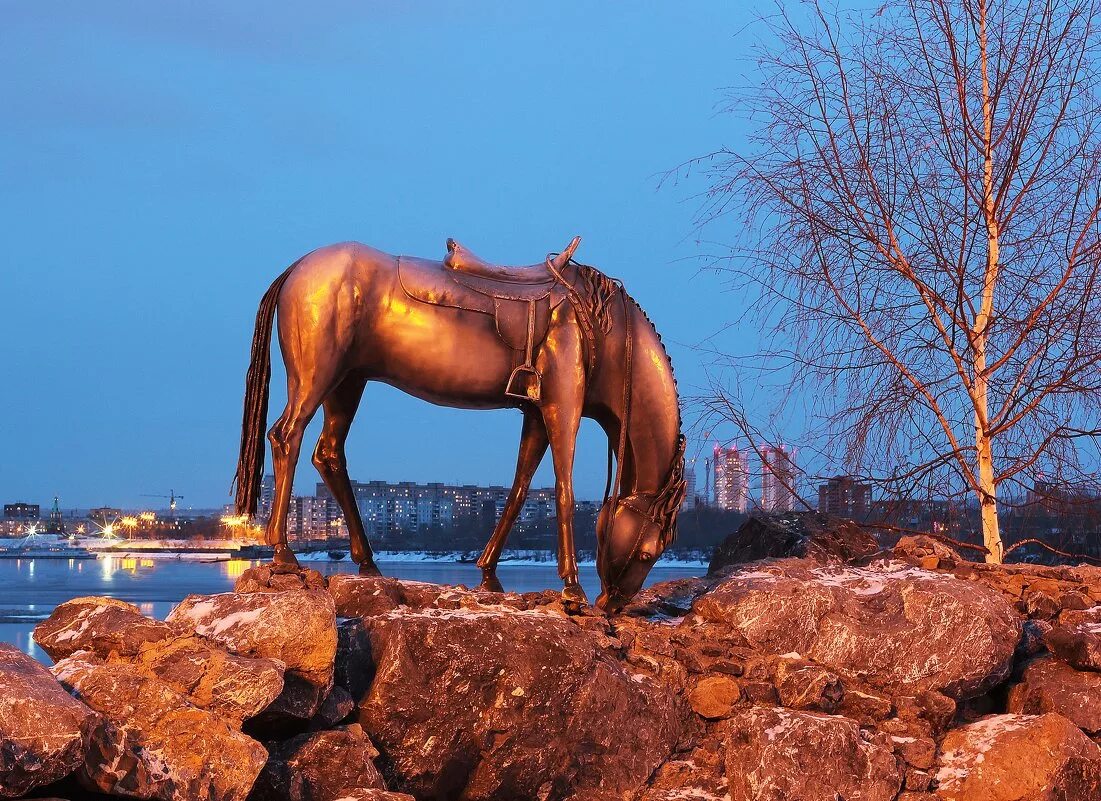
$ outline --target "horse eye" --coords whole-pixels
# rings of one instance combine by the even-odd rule
[[[644,551],[639,554],[639,559],[644,562],[650,562],[653,558],[653,554],[647,551]]]

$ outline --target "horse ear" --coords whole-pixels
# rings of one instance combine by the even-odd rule
[[[566,249],[554,258],[552,264],[557,269],[561,269],[566,266],[572,257],[578,246],[581,240],[581,236],[575,236]]]

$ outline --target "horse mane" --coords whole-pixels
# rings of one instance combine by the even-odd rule
[[[612,323],[611,305],[620,293],[638,311],[654,333],[664,356],[673,380],[674,390],[677,391],[677,381],[671,358],[661,336],[645,311],[618,280],[611,278],[594,267],[571,260],[571,264],[575,266],[578,279],[576,290],[587,307],[595,324],[605,336],[610,332]],[[677,515],[687,490],[684,463],[686,440],[682,433],[678,433],[678,444],[666,481],[656,495],[651,510],[654,518],[660,522],[663,535],[663,546],[667,546],[674,541],[677,533]],[[677,431],[681,431],[682,422],[679,401],[677,407]]]

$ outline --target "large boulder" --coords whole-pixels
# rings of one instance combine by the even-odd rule
[[[71,774],[84,762],[87,736],[97,723],[98,717],[89,707],[71,697],[58,683],[46,668],[11,645],[0,643],[0,797],[19,797],[33,788],[57,781]]]
[[[106,597],[79,597],[58,605],[48,618],[36,626],[33,636],[36,643],[56,662],[78,651],[85,650],[92,651],[105,657],[113,652],[121,656],[136,655],[146,643],[157,642],[173,636],[173,629],[168,624],[143,616],[137,607],[132,604]]]
[[[978,583],[962,581],[950,575],[925,571],[897,561],[878,561],[866,567],[818,564],[807,560],[783,560],[756,564],[732,573],[693,603],[695,615],[681,625],[710,624],[739,634],[750,647],[767,654],[797,654],[868,685],[909,693],[934,689],[957,699],[979,695],[1007,677],[1021,629],[1020,619],[1002,595]]]
[[[901,790],[903,775],[887,735],[861,729],[858,723],[843,717],[775,708],[755,708],[744,711],[729,721],[725,766],[730,798],[734,801],[834,801],[838,798],[866,801],[893,801]]]
[[[350,792],[371,789],[386,790],[386,785],[374,762],[379,753],[357,723],[337,729],[300,735],[284,743],[274,751],[259,779],[250,801],[335,801]]]
[[[212,640],[144,616],[132,605],[111,598],[77,598],[61,605],[35,629],[36,640],[54,659],[62,659],[82,649],[109,661],[130,663],[144,675],[160,678],[195,704],[225,717],[237,725],[268,707],[283,691],[284,663],[272,659],[254,658],[231,653]]]
[[[948,801],[1083,801],[1101,797],[1101,750],[1068,720],[1056,714],[1033,716],[1005,714],[991,716],[949,732],[942,742],[936,777],[938,783],[937,796]]]
[[[141,674],[134,666],[123,663],[108,664],[89,652],[79,652],[53,666],[54,676],[80,700],[100,714],[99,722],[88,739],[88,751],[78,777],[87,788],[105,793],[166,801],[244,801],[268,756],[263,746],[235,729],[218,716],[193,705],[163,681]]]
[[[1101,734],[1101,673],[1078,671],[1066,664],[1050,657],[1036,659],[1029,663],[1022,672],[1020,683],[1013,686],[1008,694],[1007,711],[1012,713],[1038,715],[1051,712],[1059,714],[1068,719],[1088,734],[1093,735]]]
[[[243,656],[229,652],[207,639],[196,635],[185,635],[147,645],[136,655],[126,660],[144,675],[158,677],[198,707],[209,710],[239,727],[243,721],[259,714],[279,697],[284,687],[284,664],[279,660]]]
[[[511,798],[559,799],[572,792],[600,791],[620,794],[637,789],[674,749],[685,715],[668,688],[629,669],[595,636],[565,617],[545,612],[480,607],[451,610],[406,608],[361,621],[369,644],[369,656],[362,647],[347,652],[371,661],[370,688],[360,701],[359,721],[382,753],[381,764],[390,784],[417,797],[478,799]]]
[[[277,660],[285,664],[284,691],[264,714],[306,721],[316,714],[332,686],[337,640],[335,608],[331,596],[324,592],[309,590],[291,590],[275,592],[232,593],[187,596],[168,616],[168,622],[213,640],[234,653],[251,657]]]
[[[713,555],[707,573],[713,575],[728,567],[772,557],[804,557],[822,561],[851,561],[874,555],[879,549],[878,542],[870,533],[850,520],[814,512],[790,512],[777,515],[754,515],[719,545]]]

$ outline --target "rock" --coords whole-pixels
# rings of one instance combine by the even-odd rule
[[[676,755],[663,763],[650,782],[638,797],[638,801],[729,801],[728,785],[725,772],[727,722],[723,721],[702,737],[699,743],[690,752]]]
[[[933,739],[919,737],[891,736],[891,745],[900,758],[909,765],[920,770],[930,769],[934,764],[937,750],[937,744]],[[906,789],[928,789],[928,785],[921,787],[909,787]]]
[[[690,612],[694,600],[713,585],[714,581],[700,577],[688,577],[657,583],[640,591],[620,613],[619,620],[631,617],[668,620],[682,617]]]
[[[902,787],[903,774],[886,735],[862,730],[857,723],[842,717],[774,708],[754,708],[740,713],[726,723],[730,726],[726,760],[726,773],[731,801],[833,801],[838,797],[863,801],[894,801]]]
[[[1015,651],[1015,661],[1022,661],[1037,654],[1046,649],[1045,638],[1052,628],[1052,624],[1047,621],[1030,619],[1023,622],[1021,638]]]
[[[957,711],[957,705],[954,700],[938,692],[930,691],[913,696],[895,696],[894,703],[899,719],[906,722],[921,722],[932,737],[939,737],[952,723]]]
[[[734,629],[752,647],[768,655],[794,653],[868,686],[907,692],[934,689],[956,698],[979,695],[1002,681],[1008,675],[1022,623],[1002,595],[977,582],[962,581],[951,575],[920,570],[898,561],[878,561],[866,567],[824,566],[803,559],[760,563],[729,574],[693,604],[697,622],[709,622]]]
[[[203,637],[189,635],[147,644],[138,654],[126,660],[144,675],[159,678],[195,705],[219,715],[237,727],[244,721],[260,713],[280,696],[284,685],[284,666],[281,661],[243,656],[229,652]]]
[[[46,668],[11,645],[0,643],[0,797],[21,796],[33,788],[49,784],[68,776],[84,762],[87,736],[97,723],[97,716],[90,708],[70,696],[58,683]]]
[[[250,801],[336,801],[347,793],[369,789],[386,790],[386,785],[373,761],[379,754],[358,724],[337,729],[300,735],[286,742],[275,751],[257,782]]]
[[[1068,719],[1088,734],[1093,735],[1101,734],[1101,672],[1081,672],[1060,661],[1048,657],[1034,660],[1025,667],[1021,677],[1021,682],[1010,689],[1007,702],[1007,711],[1012,713],[1038,715],[1050,712],[1057,713]]]
[[[317,571],[311,568],[296,568],[292,566],[276,563],[266,563],[249,568],[236,579],[233,592],[240,593],[263,592],[278,592],[290,590],[326,590],[325,578]]]
[[[870,556],[879,550],[878,542],[871,534],[850,520],[811,512],[791,512],[780,515],[754,515],[719,545],[713,555],[708,568],[708,576],[715,575],[728,567],[771,557],[804,557],[820,561],[851,561]]]
[[[958,551],[946,543],[926,534],[907,535],[900,538],[892,550],[895,555],[917,565],[928,558],[935,559],[938,567],[941,563],[952,564],[961,561],[962,557]]]
[[[338,616],[344,618],[369,617],[383,613],[399,606],[407,606],[420,609],[435,606],[441,595],[450,595],[453,601],[451,607],[456,608],[461,605],[458,599],[465,595],[473,600],[476,593],[464,592],[423,582],[399,580],[380,576],[363,576],[348,574],[336,574],[329,578],[329,590],[334,600]]]
[[[693,689],[689,696],[689,702],[693,710],[702,717],[709,719],[719,719],[729,717],[741,696],[741,690],[737,681],[726,676],[710,676],[700,680]]]
[[[837,675],[817,665],[793,660],[784,660],[779,664],[773,680],[782,706],[796,709],[832,712],[838,708],[844,696],[844,689],[840,679]]]
[[[123,656],[135,655],[146,643],[161,641],[174,635],[169,624],[143,616],[137,606],[108,597],[79,597],[58,605],[49,617],[35,627],[33,637],[36,643],[56,662],[78,651],[87,650],[106,657],[113,652]]]
[[[892,699],[877,694],[849,688],[845,690],[841,702],[837,711],[844,716],[856,720],[863,725],[871,725],[890,716],[893,710]]]
[[[1053,654],[1073,667],[1082,670],[1101,671],[1101,622],[1082,622],[1075,625],[1060,625],[1053,628],[1045,635],[1044,641]]]
[[[561,798],[567,793],[635,791],[672,752],[685,720],[672,692],[649,676],[629,670],[600,640],[567,618],[543,611],[506,611],[494,606],[456,610],[402,610],[363,620],[371,644],[373,676],[369,691],[359,700],[359,721],[384,755],[383,771],[391,785],[420,797],[479,799],[504,798]]]
[[[377,789],[367,789],[359,788],[345,791],[333,801],[418,801],[412,796],[407,794]]]
[[[1056,617],[1062,609],[1056,598],[1044,591],[1036,590],[1028,593],[1024,599],[1022,611],[1031,619],[1049,620]]]
[[[236,730],[218,716],[193,705],[162,681],[142,674],[133,666],[122,663],[108,664],[89,652],[80,652],[54,665],[53,674],[78,698],[101,715],[89,738],[87,755],[77,778],[88,788],[105,793],[171,801],[244,801],[268,756],[262,745]]]
[[[270,717],[288,717],[305,722],[317,712],[332,685],[337,641],[335,608],[332,599],[327,593],[303,589],[277,592],[227,593],[205,596],[189,595],[168,615],[168,622],[181,627],[188,627],[237,654],[281,661],[286,667],[283,692],[264,714]]]
[[[1101,797],[1101,750],[1068,720],[1056,714],[1033,716],[1004,714],[992,716],[949,732],[942,742],[936,777],[938,785],[937,796],[948,801],[1077,801]]]
[[[356,706],[351,694],[341,686],[334,686],[330,691],[316,714],[310,721],[310,729],[315,731],[331,728],[348,719],[355,710]]]

